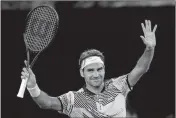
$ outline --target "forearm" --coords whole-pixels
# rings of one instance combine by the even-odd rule
[[[51,107],[50,96],[47,95],[44,91],[40,91],[40,95],[37,97],[32,97],[33,100],[38,104],[40,108],[46,109],[50,109]]]
[[[146,48],[144,52],[138,61],[134,69],[129,73],[128,78],[129,82],[131,86],[134,86],[136,83],[144,73],[146,73],[150,66],[151,62],[153,58],[154,52],[154,48]]]
[[[34,101],[38,104],[40,108],[45,109],[51,109],[59,111],[63,108],[61,108],[61,104],[60,100],[56,97],[52,97],[48,95],[48,94],[43,91],[39,89],[38,85],[36,83],[36,86],[32,88],[28,88],[28,90],[30,94]]]
[[[151,21],[149,20],[145,20],[145,27],[143,23],[141,23],[142,29],[144,33],[144,36],[140,36],[143,41],[143,42],[146,46],[144,53],[142,55],[139,60],[138,60],[136,65],[133,70],[129,73],[128,78],[129,82],[131,86],[134,86],[144,73],[148,71],[149,68],[154,55],[154,52],[156,44],[156,40],[155,33],[157,26],[158,25],[155,25],[153,30],[152,31],[151,25]]]
[[[48,95],[39,88],[36,82],[36,78],[34,74],[30,68],[28,70],[25,68],[23,68],[23,70],[21,78],[24,79],[28,78],[27,84],[27,88],[30,94],[33,99],[40,107],[40,108],[47,109],[60,110],[61,110],[61,103],[60,99],[59,99],[56,97],[52,97]]]
[[[143,73],[147,72],[147,71],[149,68],[154,55],[154,53],[155,47],[149,48],[150,47],[146,47],[144,53],[143,54],[138,61],[136,65],[136,68],[138,68],[142,71],[140,72]]]
[[[47,109],[51,108],[51,101],[52,97],[51,97],[41,90],[40,89],[36,83],[35,82],[35,87],[34,84],[32,88],[31,86],[30,89],[28,85],[28,88],[27,88],[30,94],[34,101],[38,104],[40,108]]]

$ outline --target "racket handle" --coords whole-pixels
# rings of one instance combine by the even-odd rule
[[[26,88],[27,82],[28,79],[26,78],[27,79],[22,79],[19,91],[18,92],[17,97],[23,98],[24,97],[24,93]]]

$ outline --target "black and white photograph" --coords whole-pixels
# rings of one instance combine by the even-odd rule
[[[175,0],[139,0],[135,1],[121,0],[113,1],[1,1],[1,61],[2,66],[1,79],[1,118],[97,118],[175,118]]]

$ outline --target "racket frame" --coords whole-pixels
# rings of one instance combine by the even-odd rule
[[[32,68],[37,59],[41,52],[42,52],[49,46],[56,35],[58,29],[59,21],[59,17],[55,9],[52,7],[48,5],[43,5],[39,6],[31,10],[28,14],[26,18],[26,23],[27,23],[29,16],[30,18],[31,14],[34,10],[39,8],[40,7],[48,7],[54,11],[56,15],[56,19],[57,19],[55,26],[56,25],[55,31],[54,29],[55,32],[52,37],[48,44],[42,49],[39,51],[35,51],[35,52],[31,50],[30,49],[28,46],[25,37],[26,39],[25,35],[27,26],[26,28],[25,26],[25,31],[23,35],[24,40],[26,48],[27,59],[27,63],[26,67],[28,71],[29,68]],[[24,97],[24,95],[28,79],[26,78],[27,79],[22,79],[19,91],[18,92],[17,97],[22,98]],[[31,63],[30,62],[30,53],[37,53],[33,59]],[[30,74],[29,72],[29,76],[30,78]]]

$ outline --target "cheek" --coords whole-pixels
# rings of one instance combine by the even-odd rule
[[[102,76],[106,75],[105,74],[105,71],[103,71],[99,74]]]
[[[88,73],[85,73],[84,76],[87,80],[88,79],[92,77],[92,74]]]

